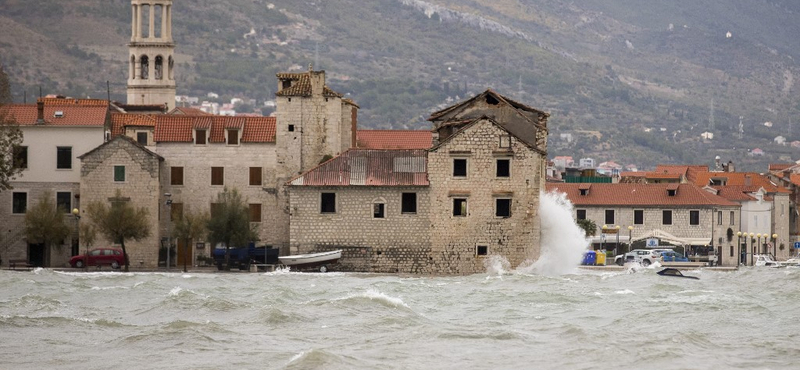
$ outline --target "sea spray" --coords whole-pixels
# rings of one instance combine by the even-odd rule
[[[491,276],[501,276],[511,271],[511,266],[509,261],[505,257],[498,255],[493,255],[484,260],[484,266],[486,269],[486,273]]]
[[[581,261],[584,253],[589,246],[584,230],[577,225],[573,217],[573,206],[564,193],[551,192],[547,194],[543,192],[540,198],[541,241],[541,248],[540,257],[531,266],[520,268],[521,272],[530,272],[549,276],[573,273]]]

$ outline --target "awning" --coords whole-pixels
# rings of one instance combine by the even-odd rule
[[[588,238],[592,244],[600,244],[604,243],[609,244],[609,243],[614,244],[619,240],[620,243],[624,243],[627,244],[629,240],[629,235],[620,235],[618,240],[616,234],[607,234],[605,240],[603,240],[602,236],[593,236]]]

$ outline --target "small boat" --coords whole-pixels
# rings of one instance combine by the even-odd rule
[[[336,263],[341,258],[342,250],[336,250],[327,252],[315,253],[297,255],[281,256],[278,257],[279,261],[284,265],[291,268],[300,270],[316,268],[321,272],[327,272],[329,269],[328,265]]]
[[[773,258],[771,254],[758,254],[754,255],[755,260],[754,266],[763,267],[771,267],[775,268],[780,267],[785,267],[783,264],[777,261]]]
[[[683,275],[680,270],[673,268],[666,268],[656,273],[659,275],[664,276],[680,277],[683,278],[696,279],[700,280],[699,279],[698,277],[692,276]]]

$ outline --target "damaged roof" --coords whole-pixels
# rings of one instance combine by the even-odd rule
[[[428,186],[427,167],[427,151],[421,149],[399,150],[351,149],[338,156],[321,164],[290,181],[287,185],[300,186]]]

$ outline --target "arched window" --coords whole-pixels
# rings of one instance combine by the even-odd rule
[[[141,68],[140,75],[142,79],[149,79],[148,75],[149,71],[148,72],[149,66],[149,59],[147,55],[142,55],[140,59]]]
[[[170,80],[174,80],[173,68],[174,66],[174,61],[172,57],[173,56],[169,56],[168,61],[168,79]]]
[[[163,77],[163,57],[159,55],[160,56],[156,56],[155,61],[155,79],[160,81]]]
[[[131,55],[130,68],[129,75],[131,79],[136,79],[135,67],[136,61],[135,55]]]

